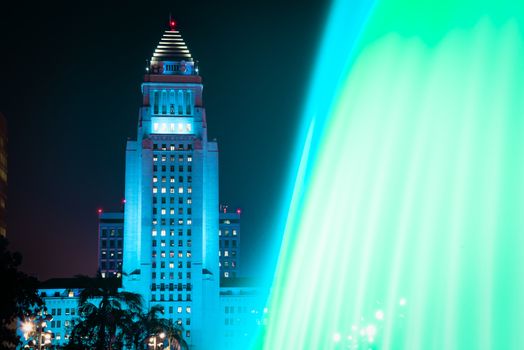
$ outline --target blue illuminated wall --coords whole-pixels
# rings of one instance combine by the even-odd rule
[[[164,308],[164,316],[172,319],[184,327],[184,337],[194,350],[209,349],[216,340],[216,330],[218,322],[219,287],[218,238],[218,149],[216,142],[208,141],[205,110],[202,101],[202,81],[187,50],[180,50],[182,40],[177,30],[169,30],[164,33],[159,47],[167,47],[172,49],[157,49],[146,72],[142,86],[143,102],[139,115],[137,140],[128,141],[126,153],[126,172],[124,236],[123,288],[127,291],[136,292],[143,296],[147,306],[160,305]],[[174,65],[186,67],[183,71],[170,69]]]

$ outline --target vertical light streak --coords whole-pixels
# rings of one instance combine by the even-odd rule
[[[518,327],[524,308],[524,198],[524,66],[524,5],[506,1],[433,1],[385,0],[377,2],[368,20],[361,18],[359,23],[367,23],[363,30],[348,26],[347,14],[351,12],[351,0],[336,0],[319,59],[328,76],[315,73],[304,117],[308,129],[307,146],[302,155],[301,172],[294,192],[269,307],[268,325],[260,349],[461,349],[524,348],[524,336]]]

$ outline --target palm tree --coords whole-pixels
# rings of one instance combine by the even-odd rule
[[[143,348],[149,336],[158,332],[159,328],[160,321],[159,314],[163,313],[163,309],[160,305],[155,305],[146,313],[138,312],[133,315],[133,321],[128,325],[127,334],[126,340],[127,344],[132,346],[136,349],[140,349]]]
[[[159,335],[164,332],[165,338],[169,349],[180,350],[187,350],[188,346],[182,336],[183,328],[179,325],[175,325],[172,320],[159,317],[164,313],[162,305],[153,305],[147,313],[138,313],[133,316],[134,320],[126,333],[128,334],[126,342],[130,348],[134,346],[134,349],[143,349],[148,342],[150,337]]]
[[[174,323],[172,319],[162,319],[163,327],[164,332],[166,333],[166,337],[168,340],[169,350],[188,350],[189,348],[187,343],[184,339],[182,334],[183,330],[182,326]]]
[[[69,344],[71,349],[84,349],[111,350],[123,348],[124,341],[133,321],[134,315],[140,313],[142,305],[142,299],[139,294],[121,291],[118,290],[118,285],[114,280],[100,277],[94,278],[83,276],[78,276],[79,282],[84,288],[79,297],[79,312],[80,318],[72,331]]]

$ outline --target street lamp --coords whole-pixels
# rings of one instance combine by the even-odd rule
[[[54,318],[50,315],[40,316],[39,317],[33,315],[22,323],[21,328],[25,339],[27,343],[24,348],[41,350],[47,347],[51,347],[52,335],[52,331],[45,331],[45,327],[47,327],[47,322],[49,322]]]
[[[164,346],[164,341],[166,337],[166,333],[162,332],[161,333],[150,336],[148,346],[154,348],[152,349],[156,349],[158,348],[162,349],[166,346]]]

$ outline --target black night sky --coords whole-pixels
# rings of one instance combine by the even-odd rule
[[[220,201],[234,208],[242,207],[242,252],[245,271],[263,261],[268,241],[273,238],[272,225],[279,209],[302,107],[327,11],[328,0],[297,1],[267,0],[262,2],[236,1],[82,2],[10,2],[0,8],[0,111],[7,117],[9,144],[8,236],[12,250],[20,251],[24,257],[23,270],[43,280],[53,277],[66,277],[81,274],[93,275],[97,267],[97,208],[102,207],[107,211],[119,209],[124,192],[125,144],[128,137],[135,138],[142,78],[146,59],[150,57],[164,30],[171,12],[194,58],[199,61],[200,72],[204,80],[204,103],[207,110],[209,137],[218,139],[220,154]]]

